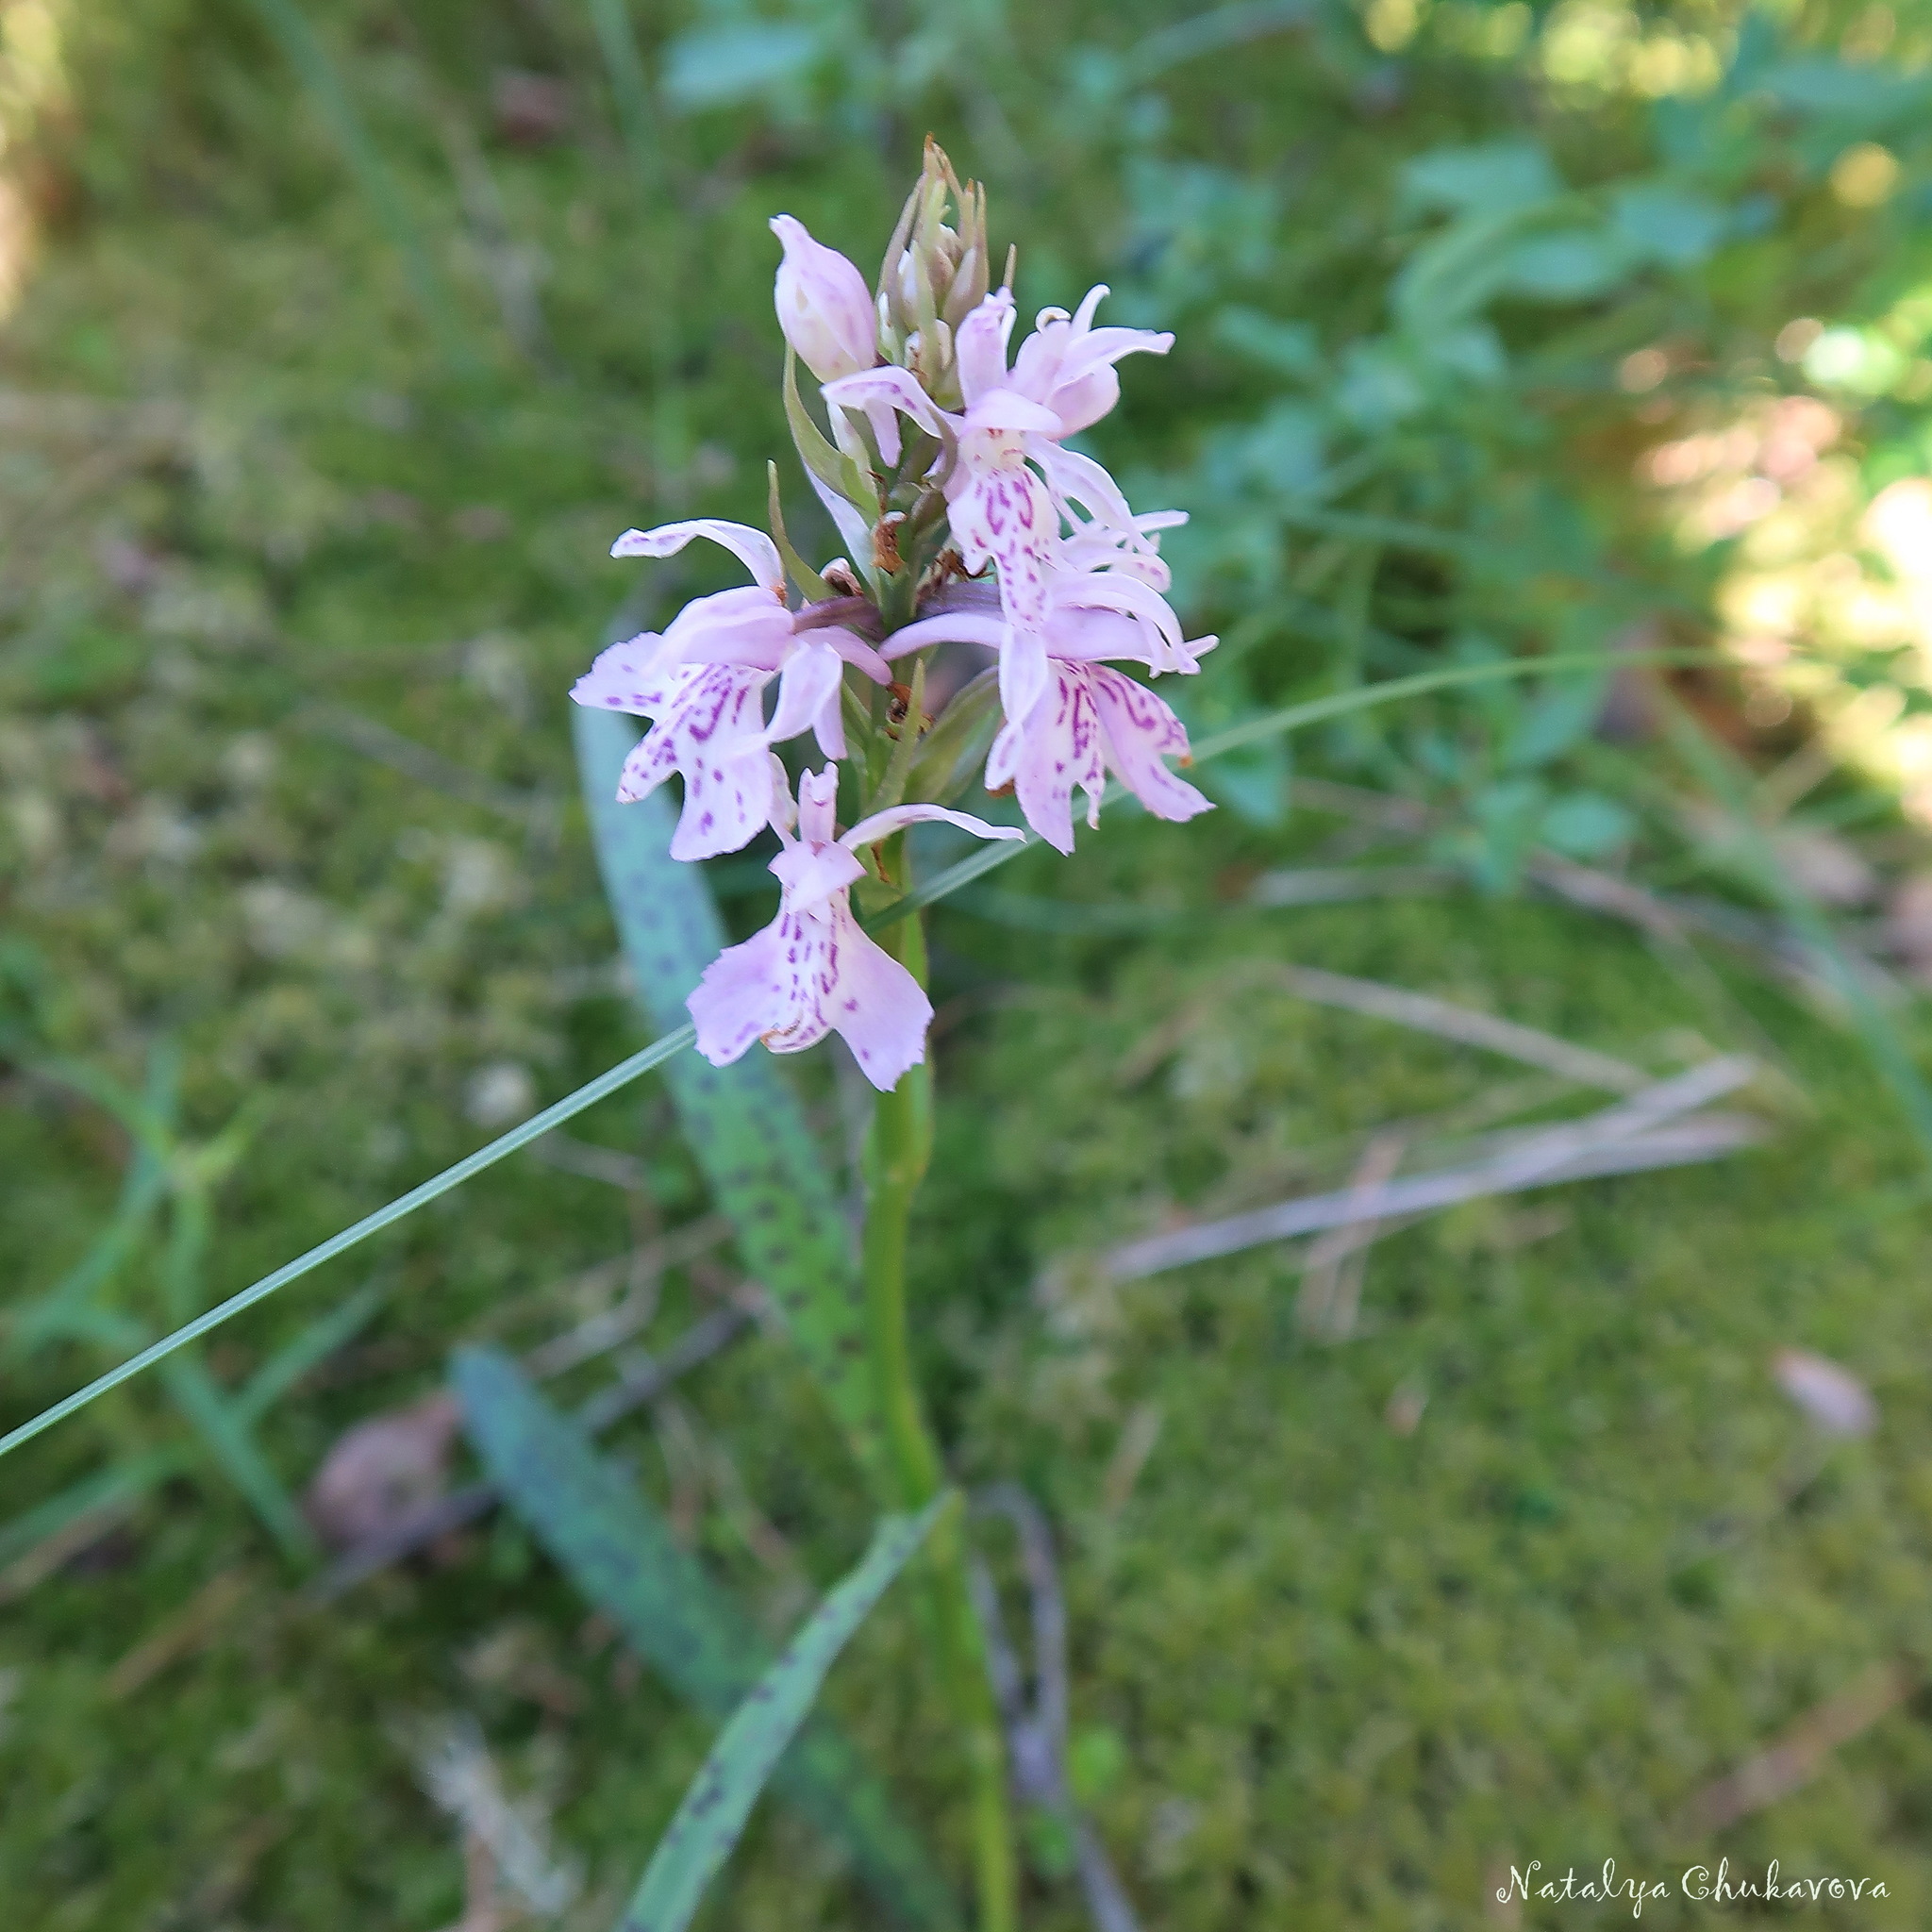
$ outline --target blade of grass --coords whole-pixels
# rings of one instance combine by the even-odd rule
[[[829,1594],[748,1695],[717,1740],[660,1841],[618,1932],[684,1932],[706,1890],[734,1847],[764,1786],[814,1704],[834,1661],[924,1539],[939,1512],[955,1499],[943,1491],[915,1517],[892,1516],[882,1519],[865,1557]]]
[[[741,1604],[713,1581],[629,1478],[597,1454],[581,1422],[552,1407],[508,1356],[491,1350],[459,1350],[451,1367],[468,1431],[494,1485],[586,1598],[604,1610],[682,1698],[721,1722],[750,1694],[771,1659],[770,1648]],[[779,1791],[821,1829],[848,1847],[866,1884],[891,1908],[919,1924],[938,1928],[957,1925],[958,1909],[918,1840],[895,1814],[886,1790],[840,1732],[815,1720],[786,1754],[775,1776]]]
[[[197,1357],[177,1354],[161,1366],[162,1381],[180,1412],[193,1424],[207,1451],[291,1558],[303,1560],[314,1554],[314,1537],[229,1399]]]
[[[232,1400],[233,1412],[244,1424],[255,1423],[310,1371],[345,1343],[376,1314],[388,1293],[387,1283],[372,1280],[334,1309],[315,1319],[257,1372]]]
[[[0,1438],[1,1457],[280,1288],[438,1197],[678,1053],[694,1040],[694,1029],[687,1023],[545,1111],[249,1287]],[[1707,651],[1574,654],[1448,669],[1337,693],[1277,710],[1215,735],[1195,748],[1197,764],[1246,743],[1366,708],[1466,683],[1614,664],[1703,664],[1717,655]],[[934,877],[865,923],[872,931],[935,902],[1041,841],[1032,838],[991,845]]]
[[[108,1510],[142,1494],[189,1466],[189,1454],[177,1447],[142,1453],[82,1478],[38,1506],[0,1526],[0,1569],[8,1568],[25,1555],[85,1516]]]
[[[315,109],[340,149],[372,211],[400,257],[409,287],[445,358],[455,366],[466,366],[470,359],[456,325],[451,303],[388,167],[357,109],[346,86],[319,37],[296,0],[252,0],[255,8],[308,93]]]
[[[163,1167],[142,1148],[128,1168],[113,1216],[82,1260],[51,1289],[15,1312],[9,1326],[7,1352],[17,1360],[53,1339],[85,1334],[90,1340],[99,1338],[101,1313],[85,1306],[96,1291],[108,1284],[131,1256],[148,1220],[165,1191],[166,1175]]]
[[[625,0],[588,0],[591,23],[611,91],[623,137],[641,182],[648,187],[656,182],[658,173],[658,154],[653,132],[653,103],[647,76]]]
[[[214,1307],[0,1438],[2,1457],[306,1274],[447,1192],[676,1055],[694,1039],[694,1029],[687,1023],[491,1142]]]

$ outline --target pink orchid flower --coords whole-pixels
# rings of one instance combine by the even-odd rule
[[[955,341],[964,413],[941,411],[908,370],[890,366],[846,376],[823,386],[828,403],[865,413],[889,465],[898,461],[900,443],[895,413],[953,442],[958,456],[944,484],[951,531],[969,572],[995,564],[1008,633],[999,658],[1002,705],[1008,721],[1021,721],[1047,693],[1048,583],[1062,516],[1079,502],[1130,541],[1137,531],[1124,496],[1100,464],[1060,447],[1062,440],[1105,415],[1120,393],[1113,365],[1130,352],[1166,353],[1171,334],[1091,325],[1105,285],[1091,290],[1075,315],[1044,309],[1010,373],[1006,356],[1016,312],[1009,289],[989,294],[960,324]]]
[[[1064,854],[1074,851],[1071,796],[1076,786],[1088,794],[1087,824],[1095,827],[1109,771],[1158,818],[1179,822],[1212,808],[1211,801],[1165,767],[1164,756],[1189,760],[1187,731],[1171,708],[1150,688],[1089,657],[1057,656],[1048,658],[1049,698],[1019,723],[1008,722],[993,741],[986,768],[986,786],[994,791],[1010,782],[1032,829]],[[1110,613],[1090,613],[1094,628],[1104,627]],[[1101,644],[1101,654],[1117,657],[1117,649]]]
[[[781,880],[781,908],[773,924],[714,960],[686,1002],[696,1027],[698,1051],[715,1065],[730,1064],[759,1039],[774,1053],[802,1052],[834,1029],[845,1039],[866,1077],[881,1091],[891,1091],[907,1070],[923,1059],[933,1008],[914,976],[860,929],[850,905],[850,887],[866,873],[856,852],[918,821],[944,821],[985,839],[1020,840],[1024,833],[929,804],[904,805],[873,814],[835,839],[836,765],[801,776],[793,837],[791,797],[774,758],[773,786],[783,805],[772,820],[784,847],[769,868]]]
[[[1186,730],[1170,708],[1147,687],[1111,668],[1107,660],[1141,662],[1153,671],[1197,672],[1199,657],[1218,642],[1214,636],[1185,641],[1176,617],[1144,576],[1113,570],[1079,572],[1061,565],[1050,580],[1046,639],[1047,699],[1017,721],[1008,716],[990,751],[984,782],[993,791],[1010,783],[1032,829],[1064,854],[1074,850],[1071,795],[1077,787],[1089,794],[1088,824],[1094,825],[1109,771],[1157,817],[1181,822],[1212,808],[1203,793],[1167,770],[1162,758],[1191,755]],[[979,585],[950,591],[951,606],[893,634],[884,648],[888,656],[946,641],[998,646],[1007,629]]]
[[[669,852],[679,860],[696,860],[740,849],[765,827],[775,807],[769,746],[811,729],[828,758],[845,755],[841,698],[843,664],[852,663],[877,684],[889,681],[890,668],[874,649],[852,631],[787,608],[783,569],[774,544],[764,533],[741,524],[703,519],[625,533],[612,548],[615,557],[666,557],[700,536],[730,549],[752,573],[757,584],[699,598],[685,607],[663,634],[645,633],[604,650],[571,692],[576,703],[648,717],[654,724],[622,768],[617,798],[626,803],[641,800],[675,772],[684,776],[684,803]],[[763,715],[763,691],[775,675],[779,680],[778,699],[769,725]]]

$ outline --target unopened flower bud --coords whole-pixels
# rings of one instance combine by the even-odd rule
[[[845,257],[815,241],[796,218],[781,214],[769,224],[783,244],[784,258],[777,273],[774,295],[776,312],[786,339],[821,383],[872,369],[877,360],[877,321],[873,294],[858,268]]]
[[[961,184],[942,150],[928,137],[921,179],[908,198],[887,252],[881,276],[881,334],[889,358],[911,369],[926,391],[944,405],[958,404],[958,385],[950,335],[984,297],[988,285],[985,197],[977,184]]]

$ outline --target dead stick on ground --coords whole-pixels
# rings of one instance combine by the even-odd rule
[[[1030,1601],[1033,1644],[1033,1695],[1029,1706],[1024,1674],[1008,1638],[994,1582],[983,1559],[974,1556],[968,1580],[987,1647],[988,1668],[1008,1740],[1012,1782],[1021,1799],[1058,1821],[1073,1836],[1077,1874],[1097,1932],[1139,1932],[1136,1917],[1096,1832],[1073,1801],[1067,1774],[1068,1708],[1066,1615],[1050,1527],[1031,1494],[1017,1484],[1000,1484],[976,1495],[974,1513],[1005,1515],[1017,1531]]]
[[[1312,1242],[1305,1257],[1303,1282],[1297,1307],[1297,1324],[1305,1334],[1345,1341],[1354,1330],[1367,1250],[1391,1225],[1382,1219],[1366,1218],[1325,1231]],[[1350,1180],[1350,1192],[1357,1196],[1369,1196],[1393,1177],[1406,1148],[1400,1135],[1382,1134],[1371,1139]]]
[[[1902,1666],[1882,1664],[1803,1715],[1769,1745],[1698,1794],[1673,1827],[1673,1836],[1685,1840],[1703,1837],[1724,1829],[1799,1789],[1818,1774],[1830,1755],[1893,1710],[1911,1694],[1915,1681]]]
[[[1219,1006],[1234,986],[1276,990],[1295,998],[1349,1010],[1485,1050],[1554,1074],[1576,1084],[1620,1093],[1632,1093],[1647,1085],[1650,1076],[1636,1065],[1457,1003],[1377,982],[1293,964],[1259,960],[1224,979],[1213,991],[1213,1004]],[[1129,1087],[1147,1074],[1203,1016],[1208,1002],[1196,1001],[1184,1008],[1131,1053],[1118,1070],[1119,1084]]]
[[[1577,1179],[1715,1158],[1763,1138],[1760,1124],[1742,1117],[1678,1118],[1745,1083],[1757,1071],[1755,1060],[1726,1056],[1657,1084],[1597,1114],[1543,1132],[1500,1156],[1469,1167],[1389,1182],[1380,1188],[1307,1197],[1124,1245],[1104,1257],[1107,1271],[1115,1280],[1136,1279],[1176,1266],[1330,1227],[1429,1211],[1469,1199]]]

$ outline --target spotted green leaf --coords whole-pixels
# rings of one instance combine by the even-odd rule
[[[721,1208],[733,1222],[742,1259],[778,1307],[808,1367],[871,1476],[881,1469],[880,1434],[869,1373],[860,1285],[849,1230],[792,1091],[761,1050],[728,1067],[715,1068],[695,1054],[680,1055],[663,1070],[685,1135]],[[577,707],[575,717],[578,758],[603,878],[638,994],[653,1030],[664,1031],[687,1020],[683,1000],[727,941],[707,884],[699,868],[669,858],[674,811],[662,792],[627,806],[614,802],[620,770],[637,736],[630,719]]]
[[[881,1521],[865,1558],[831,1592],[740,1705],[713,1746],[656,1851],[618,1932],[684,1932],[711,1880],[729,1856],[768,1780],[805,1722],[837,1657],[919,1546],[938,1513],[952,1499],[943,1492],[916,1516],[889,1516]]]
[[[633,1482],[597,1454],[582,1427],[549,1405],[506,1355],[477,1348],[458,1353],[452,1370],[470,1438],[507,1501],[582,1593],[614,1621],[633,1645],[680,1695],[710,1718],[725,1720],[751,1693],[772,1662],[770,1647],[747,1613],[673,1537],[668,1525]],[[850,1852],[858,1874],[887,1907],[909,1924],[942,1932],[958,1924],[958,1908],[915,1836],[897,1817],[883,1788],[848,1741],[824,1719],[808,1722],[779,1760],[773,1781],[779,1794]]]

